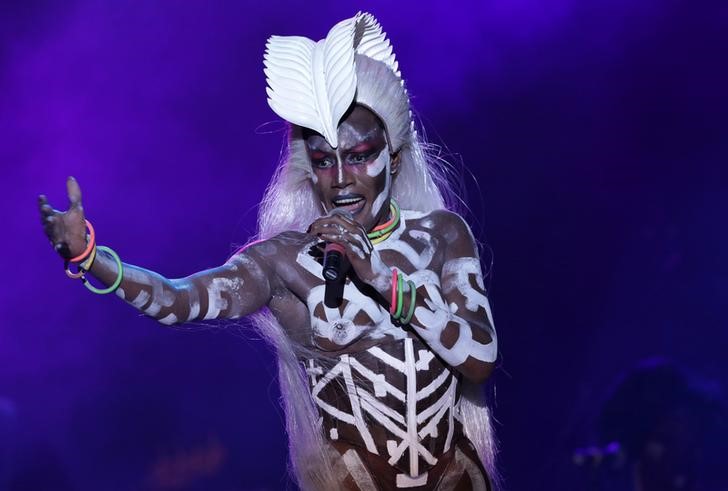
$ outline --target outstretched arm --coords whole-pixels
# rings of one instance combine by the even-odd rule
[[[254,246],[233,256],[222,266],[197,273],[182,279],[168,279],[152,271],[128,264],[123,264],[123,277],[116,294],[141,311],[165,324],[171,324],[206,319],[242,317],[257,310],[269,301],[271,294],[271,272],[264,257],[258,254]],[[44,195],[39,198],[41,217],[46,234],[56,250],[65,260],[79,255],[86,247],[85,220],[78,183],[70,177],[67,183],[70,206],[67,212],[56,211],[49,205]],[[89,272],[107,286],[114,283],[118,274],[116,261],[103,250],[98,250]]]
[[[181,279],[168,279],[152,271],[126,264],[123,265],[123,279],[115,294],[120,297],[147,315],[165,324],[173,324],[201,320],[222,318],[229,319],[239,318],[254,312],[269,302],[271,290],[269,278],[261,258],[252,250],[247,250],[234,256],[222,266],[206,270]],[[108,285],[113,283],[117,275],[115,260],[100,250],[89,271],[103,283]]]

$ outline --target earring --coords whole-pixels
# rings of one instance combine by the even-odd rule
[[[392,170],[391,169],[389,174],[394,175],[398,172],[399,164],[399,160],[401,155],[400,151],[396,151],[398,152],[390,153],[390,157]]]

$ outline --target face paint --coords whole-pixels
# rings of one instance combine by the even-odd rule
[[[348,211],[367,230],[374,228],[383,217],[391,186],[389,150],[383,124],[372,112],[361,106],[355,106],[338,127],[339,148],[333,149],[322,136],[308,130],[303,131],[306,149],[311,163],[313,188],[323,208],[327,212],[339,207]]]
[[[383,168],[373,176],[379,177],[383,171],[385,174],[385,186],[376,198],[371,211],[371,215],[373,219],[380,217],[381,211],[386,201],[387,204],[390,197],[391,187],[391,175],[390,171],[391,165],[391,159],[388,153],[383,156],[380,155],[380,158],[386,159]]]

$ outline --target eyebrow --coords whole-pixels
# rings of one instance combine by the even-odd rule
[[[342,145],[341,151],[347,153],[354,153],[368,151],[376,148],[376,145],[373,144],[371,138],[368,138],[363,141],[358,142],[354,146],[350,147],[343,147]]]
[[[335,149],[332,149],[325,140],[319,141],[315,140],[311,141],[310,140],[306,142],[309,150],[313,152],[331,153],[335,152]]]

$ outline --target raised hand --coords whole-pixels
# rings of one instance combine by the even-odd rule
[[[77,181],[70,176],[67,180],[67,191],[70,204],[67,211],[60,211],[52,208],[45,195],[39,195],[38,202],[41,220],[45,233],[56,251],[65,259],[75,257],[83,252],[87,244],[85,218],[81,198],[81,191]]]

